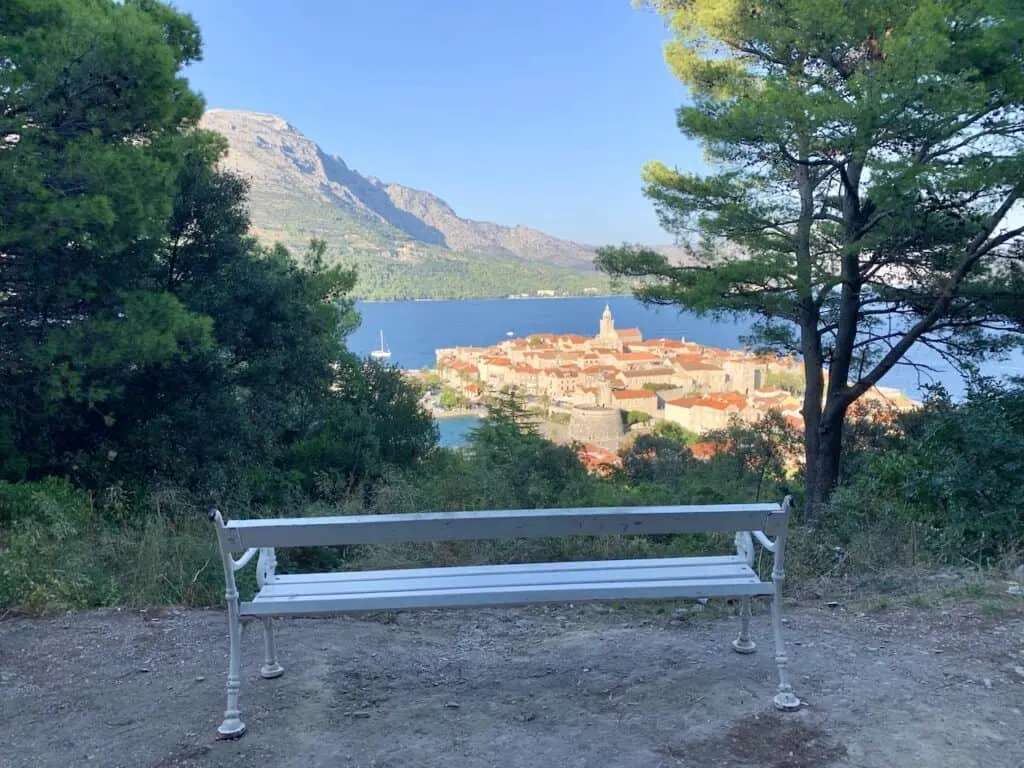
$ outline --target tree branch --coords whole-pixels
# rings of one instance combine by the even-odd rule
[[[925,332],[931,329],[949,306],[959,286],[981,257],[993,248],[1024,231],[1024,227],[1005,233],[991,243],[985,243],[992,233],[1021,196],[1024,186],[1019,184],[1009,192],[997,210],[993,212],[971,243],[966,254],[945,288],[928,313],[917,322],[865,377],[852,386],[843,383],[844,388],[830,405],[828,409],[845,408],[880,380]]]

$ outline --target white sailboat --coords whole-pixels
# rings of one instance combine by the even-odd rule
[[[380,334],[380,349],[375,349],[370,353],[370,357],[376,359],[386,359],[390,358],[391,354],[390,350],[386,346],[384,340],[383,332],[381,329]]]

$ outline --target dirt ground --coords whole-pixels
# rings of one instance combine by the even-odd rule
[[[565,606],[283,620],[277,633],[285,677],[267,682],[257,677],[262,643],[258,624],[246,627],[242,708],[249,732],[240,740],[222,743],[213,738],[223,710],[227,644],[225,614],[218,610],[139,612],[102,611],[40,619],[0,620],[0,766],[40,768],[88,765],[163,768],[202,766],[359,767],[645,768],[679,766],[799,768],[880,767],[1020,768],[1024,763],[1024,622],[1021,612],[966,602],[870,610],[815,601],[788,608],[788,640],[795,686],[806,707],[793,714],[776,713],[770,704],[775,682],[768,619],[762,609],[753,622],[759,652],[742,657],[728,648],[739,621],[733,617],[653,612],[649,607]]]

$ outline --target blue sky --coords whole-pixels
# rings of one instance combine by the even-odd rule
[[[640,190],[640,168],[650,158],[688,169],[701,168],[700,149],[682,137],[675,126],[675,111],[687,94],[663,64],[662,45],[669,35],[653,12],[634,10],[628,0],[249,0],[175,0],[176,7],[193,15],[203,30],[205,58],[186,73],[211,106],[276,113],[360,172],[439,194],[462,216],[512,225],[521,224],[586,243],[671,242]]]

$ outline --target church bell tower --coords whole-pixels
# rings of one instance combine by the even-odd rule
[[[602,314],[600,322],[600,329],[598,338],[607,341],[617,341],[617,336],[614,325],[614,320],[609,305],[606,306]]]

